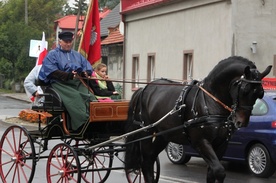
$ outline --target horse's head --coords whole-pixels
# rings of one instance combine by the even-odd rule
[[[234,104],[232,107],[233,110],[232,115],[232,119],[235,124],[236,128],[242,127],[246,127],[248,124],[250,115],[254,105],[257,98],[262,98],[264,94],[264,91],[262,85],[262,81],[261,81],[270,71],[272,67],[273,66],[268,66],[265,71],[261,73],[255,68],[253,69],[248,66],[244,68],[244,74],[238,79],[232,82],[230,86],[230,93],[232,98],[234,102]]]

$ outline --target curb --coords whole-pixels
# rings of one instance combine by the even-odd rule
[[[27,103],[31,103],[31,101],[28,101],[25,99],[20,98],[13,96],[5,94],[3,94],[3,96],[13,99],[22,101]]]
[[[5,119],[7,120],[0,119],[0,124],[8,127],[11,126],[13,126],[14,125],[23,127],[29,130],[33,130],[38,128],[38,124],[36,123],[22,122],[21,123],[19,119],[18,122],[8,122],[7,119],[15,118],[19,118],[17,117],[12,117],[10,118]]]

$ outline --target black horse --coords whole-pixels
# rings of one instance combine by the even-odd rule
[[[224,168],[219,161],[222,157],[227,147],[228,141],[235,129],[247,126],[253,106],[257,98],[262,98],[264,93],[262,86],[261,81],[270,71],[273,66],[268,66],[264,72],[260,73],[257,69],[254,63],[242,57],[233,56],[221,61],[216,66],[203,81],[195,81],[185,85],[164,79],[157,80],[136,91],[131,98],[126,126],[126,132],[130,132],[151,124],[152,127],[147,130],[128,136],[126,140],[125,168],[127,173],[142,169],[145,183],[149,183],[158,182],[154,178],[154,169],[153,165],[159,154],[166,146],[169,142],[173,142],[181,144],[188,140],[193,148],[195,148],[208,165],[206,183],[213,183],[215,182],[222,183],[226,176]],[[157,126],[152,124],[163,119]],[[173,112],[168,115],[169,110]]]

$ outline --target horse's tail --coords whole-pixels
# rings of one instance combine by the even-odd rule
[[[139,133],[137,134],[129,135],[126,139],[125,164],[125,169],[128,170],[139,170],[141,167],[141,161],[142,163],[140,147],[140,142],[135,140],[139,138]],[[140,99],[143,92],[143,88],[140,88],[133,94],[129,104],[128,117],[125,127],[125,132],[127,133],[135,130],[139,128],[141,127],[135,123],[136,118],[137,118],[136,114],[139,113],[140,107],[140,103],[141,103]]]

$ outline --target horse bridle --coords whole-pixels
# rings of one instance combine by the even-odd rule
[[[228,106],[213,95],[207,91],[207,90],[202,87],[203,83],[197,85],[200,89],[215,101],[220,104],[224,108],[230,112],[230,117],[229,115],[228,120],[232,121],[233,123],[233,117],[238,108],[243,108],[241,109],[250,110],[250,112],[253,108],[253,106],[239,106],[239,95],[243,82],[245,82],[249,84],[261,84],[262,82],[263,81],[252,80],[246,79],[244,75],[243,74],[240,78],[232,83],[229,88],[230,88],[234,85],[237,84],[237,95],[236,99],[234,103],[231,107]],[[234,123],[235,127],[237,127],[236,123],[235,125]]]
[[[261,81],[251,80],[245,79],[244,75],[242,75],[240,79],[237,80],[231,84],[230,89],[235,83],[239,83],[237,85],[239,86],[237,92],[237,97],[234,104],[231,108],[225,104],[202,87],[203,83],[199,84],[198,87],[205,93],[215,101],[219,103],[221,105],[227,110],[230,112],[232,112],[236,110],[237,110],[238,106],[239,96],[238,94],[241,88],[242,84],[242,82],[244,82],[254,84],[260,84],[263,82]],[[252,110],[253,107],[249,106],[242,106],[239,108],[243,108]]]
[[[252,110],[253,108],[253,106],[239,106],[239,94],[241,89],[244,82],[248,84],[260,84],[262,83],[261,79],[260,81],[254,80],[250,80],[246,79],[244,75],[243,75],[239,78],[241,79],[236,80],[235,82],[231,84],[230,89],[233,85],[237,84],[238,88],[237,86],[237,96],[235,101],[231,108],[234,112],[239,108],[241,108],[247,110]],[[244,89],[245,87],[245,86],[243,87]]]

